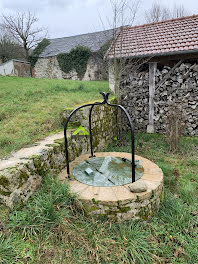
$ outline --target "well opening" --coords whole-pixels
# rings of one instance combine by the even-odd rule
[[[104,157],[96,157],[88,159],[78,163],[72,170],[72,174],[77,181],[93,186],[99,186],[103,187],[108,186],[118,186],[127,184],[131,183],[131,176],[132,172],[131,161],[125,158],[109,156]],[[134,161],[136,165],[135,172],[135,180],[140,179],[144,173],[144,169],[139,160]]]

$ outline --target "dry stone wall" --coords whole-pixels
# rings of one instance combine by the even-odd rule
[[[3,203],[10,207],[17,203],[21,204],[25,203],[28,199],[40,185],[43,177],[49,172],[52,174],[58,174],[66,165],[63,132],[50,136],[45,139],[34,144],[33,146],[22,149],[12,154],[8,157],[0,160],[0,203]],[[101,150],[114,136],[116,132],[116,115],[115,108],[101,106],[103,107],[96,106],[93,115],[93,142],[94,150]],[[69,137],[69,157],[71,161],[77,157],[82,153],[87,153],[90,149],[88,137]],[[70,123],[73,129],[72,130],[80,124],[78,122],[87,119],[88,110],[80,112],[79,116],[74,116]],[[82,125],[88,130],[87,123],[83,121]],[[64,110],[69,114],[73,109],[71,108]],[[78,121],[76,124],[75,120]]]
[[[39,58],[34,68],[35,76],[37,78],[45,78],[52,79],[50,78],[59,79],[64,79],[79,80],[78,74],[77,73],[75,69],[74,69],[68,73],[63,72],[60,68],[60,67],[57,59],[55,55],[54,57]],[[107,76],[107,72],[106,74],[104,64],[102,59],[95,55],[92,55],[89,59],[87,65],[87,69],[84,75],[83,80],[87,81],[92,80],[104,80]]]
[[[166,129],[166,122],[170,104],[175,103],[176,106],[181,109],[184,122],[184,134],[192,136],[198,135],[198,64],[182,63],[166,80],[159,88],[157,84],[164,78],[171,68],[165,65],[161,71],[157,68],[156,75],[156,88],[154,98],[154,126],[155,132],[165,133]],[[148,123],[149,107],[149,76],[148,72],[141,72],[139,73],[130,73],[124,77],[120,85],[121,93],[121,103],[129,112],[134,122],[136,129],[140,131],[146,131]]]
[[[34,73],[36,78],[49,78],[47,79],[53,78],[62,79],[62,73],[61,71],[57,60],[56,57],[49,57],[47,58],[39,58],[34,68]]]

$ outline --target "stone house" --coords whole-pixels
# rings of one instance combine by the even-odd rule
[[[31,75],[30,68],[30,64],[29,62],[13,59],[1,64],[0,65],[0,75],[4,76],[8,75],[11,76],[26,77],[30,77]]]
[[[91,55],[88,61],[86,71],[82,79],[85,80],[100,80],[104,79],[106,74],[106,79],[108,74],[108,69],[105,70],[103,58],[99,56],[98,52],[104,45],[112,40],[113,36],[114,30],[107,30],[103,31],[62,38],[50,39],[50,43],[44,50],[40,55],[38,60],[34,68],[34,74],[36,78],[50,78],[67,79],[78,80],[79,78],[75,69],[67,73],[61,70],[57,59],[57,55],[63,53],[69,53],[73,49],[79,46],[88,47],[91,51]]]
[[[106,57],[109,61],[109,80],[111,90],[115,92],[115,88],[119,91],[121,103],[129,112],[134,122],[136,129],[149,132],[166,132],[167,118],[170,112],[170,106],[173,105],[180,110],[181,118],[184,125],[184,130],[186,135],[198,135],[198,15],[191,16],[168,20],[160,22],[131,27],[124,27],[120,32],[108,51]],[[122,71],[118,82],[115,74],[114,65],[115,57],[117,63]]]

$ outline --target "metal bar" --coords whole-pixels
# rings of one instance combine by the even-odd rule
[[[68,178],[70,178],[69,160],[68,145],[67,134],[67,130],[68,124],[70,120],[73,115],[74,114],[79,110],[86,107],[96,105],[104,104],[104,101],[100,103],[97,102],[93,104],[87,104],[79,107],[73,110],[70,114],[66,121],[64,128],[64,132],[65,146],[66,156],[66,160],[67,170]]]
[[[89,114],[89,127],[90,141],[91,153],[91,157],[94,157],[93,149],[92,134],[91,119],[92,111],[95,105],[99,105],[108,104],[106,105],[117,107],[121,109],[125,114],[129,122],[131,133],[131,143],[132,167],[132,183],[135,182],[135,152],[134,133],[134,129],[132,121],[127,111],[124,107],[120,105],[114,104],[109,103],[108,98],[110,93],[106,93],[102,92],[100,94],[102,95],[104,100],[101,102],[96,102],[92,104],[87,104],[79,107],[73,110],[70,114],[66,121],[64,128],[65,147],[66,155],[67,170],[68,178],[70,178],[69,160],[68,145],[67,134],[67,130],[68,124],[72,116],[79,110],[86,107],[91,106]]]
[[[91,121],[92,113],[94,106],[104,104],[104,100],[103,102],[95,102],[91,107],[89,113],[89,129],[90,143],[91,154],[90,158],[95,157],[94,153],[93,152],[93,142],[92,138],[93,140],[92,133],[92,128]]]
[[[95,157],[95,156],[93,152],[93,148],[92,135],[92,130],[91,121],[91,117],[92,111],[94,107],[94,105],[92,105],[89,112],[89,129],[90,143],[91,154],[90,159],[91,157]]]
[[[134,129],[132,121],[127,111],[123,106],[114,104],[110,104],[108,101],[108,96],[107,98],[107,105],[112,106],[114,106],[120,108],[125,114],[128,120],[130,125],[131,135],[131,147],[132,163],[132,183],[135,182],[135,166],[136,168],[135,161],[135,146],[134,133]]]
[[[79,110],[83,108],[88,106],[92,106],[94,104],[86,104],[88,105],[84,105],[77,108],[72,111],[66,121],[64,128],[64,133],[65,145],[66,157],[67,173],[69,179],[70,177],[69,161],[68,145],[67,134],[67,130],[68,124],[70,120],[74,113],[75,113]]]

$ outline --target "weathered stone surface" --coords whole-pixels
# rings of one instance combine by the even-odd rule
[[[145,180],[140,179],[135,182],[130,184],[128,187],[129,188],[131,192],[138,193],[144,192],[147,191],[147,186],[144,181]]]
[[[45,58],[39,58],[34,68],[35,77],[38,78],[52,78],[61,79],[63,78],[61,69],[60,68],[57,60],[56,57],[49,57]]]

